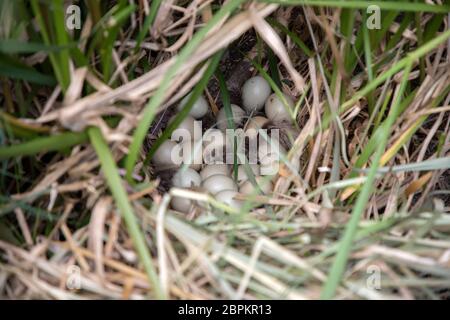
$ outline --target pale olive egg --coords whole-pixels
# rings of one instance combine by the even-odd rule
[[[192,207],[192,201],[189,199],[178,197],[173,197],[170,202],[171,206],[174,210],[179,211],[185,213],[189,213]]]
[[[239,193],[237,191],[231,190],[224,190],[219,192],[215,195],[215,199],[218,201],[222,202],[231,207],[238,210],[243,206],[243,201],[238,200],[233,198]]]
[[[226,137],[225,133],[218,129],[208,129],[203,136],[203,152],[202,156],[203,156],[204,163],[208,164],[223,163],[224,155],[226,151]]]
[[[157,150],[154,154],[152,158],[152,163],[162,168],[167,168],[179,166],[179,165],[172,156],[172,152],[176,150],[178,146],[176,142],[169,140],[167,140],[161,144]]]
[[[217,174],[209,177],[205,180],[202,183],[202,187],[206,190],[214,195],[221,191],[226,190],[232,190],[237,191],[237,187],[235,183],[232,178],[229,177],[224,175]]]
[[[202,162],[202,151],[201,140],[197,141],[192,141],[184,141],[181,143],[179,145],[182,162],[184,164],[189,164],[189,167],[197,171],[201,168]]]
[[[224,175],[229,175],[229,169],[228,165],[224,164],[210,164],[205,166],[204,166],[202,170],[200,172],[201,179],[204,180],[213,175],[219,174]]]
[[[235,125],[235,127],[237,127],[243,122],[245,115],[245,111],[241,108],[235,104],[231,104],[231,110],[233,115],[232,120]],[[217,125],[219,129],[224,130],[228,128],[229,129],[227,116],[225,108],[222,108],[217,115]]]
[[[211,129],[206,130],[204,134],[203,135],[203,146],[206,147],[211,144],[218,145],[223,145],[225,144],[226,134],[222,131],[218,129],[214,128],[209,128]]]
[[[266,177],[260,176],[256,176],[255,179],[257,183],[263,194],[269,194],[273,189],[273,185],[271,181]],[[259,193],[258,189],[254,186],[253,185],[250,180],[246,180],[241,186],[240,185],[239,192],[246,195],[257,194]]]
[[[250,119],[247,124],[245,130],[245,134],[251,139],[255,139],[258,135],[258,131],[263,128],[264,125],[269,121],[267,118],[260,116],[255,116]]]
[[[281,99],[275,94],[270,95],[265,104],[265,112],[267,117],[271,120],[275,122],[285,121],[287,122],[292,121],[291,116],[287,108],[293,110],[294,103],[291,97],[283,93],[283,95],[286,101],[287,105],[285,106]]]
[[[184,188],[189,188],[195,186],[200,186],[201,182],[201,178],[198,172],[197,172],[191,168],[186,168],[185,170],[181,169],[174,175],[172,179],[172,183],[175,187]]]
[[[242,164],[238,166],[238,170],[237,177],[238,182],[242,182],[243,181],[248,180],[248,178],[244,164]],[[255,176],[258,176],[260,173],[260,168],[258,164],[249,164],[248,166]]]
[[[285,162],[280,159],[277,155],[273,154],[267,154],[260,162],[260,173],[262,176],[267,175],[274,175],[278,174],[279,171],[281,166],[286,164]],[[296,173],[299,170],[300,162],[298,158],[296,159],[291,159],[289,162],[289,170],[293,169]]]
[[[271,92],[270,84],[262,77],[258,75],[247,80],[244,84],[242,90],[242,98],[243,106],[247,112],[256,111],[261,110],[264,106],[264,104]]]
[[[291,127],[286,127],[288,128],[283,128],[281,132],[282,132],[287,139],[288,142],[292,144],[294,143],[299,134],[299,132],[295,130],[295,129]]]
[[[260,161],[260,172],[261,176],[274,175],[278,174],[280,166],[280,161],[278,161],[278,157],[275,154],[271,153],[272,154],[268,154],[261,160]]]
[[[190,115],[196,119],[199,119],[205,116],[209,108],[208,104],[205,98],[201,95],[194,103],[191,110],[190,109],[189,115]],[[181,111],[186,104],[188,100],[192,93],[190,93],[186,96],[185,96],[177,107],[177,111]]]
[[[186,116],[185,118],[172,133],[171,140],[179,142],[189,140],[199,140],[202,135],[202,128],[200,122],[195,120],[192,116]],[[175,119],[176,115],[170,118],[169,123],[172,123]]]
[[[246,126],[246,130],[253,129],[259,130],[260,129],[270,120],[265,117],[261,116],[257,116],[250,118]]]
[[[268,154],[272,154],[278,157],[277,158],[277,159],[281,159],[281,155],[285,155],[286,151],[284,147],[280,144],[279,140],[273,137],[268,137],[268,140],[266,140],[262,137],[261,136],[258,142],[258,158],[260,161],[265,158]]]

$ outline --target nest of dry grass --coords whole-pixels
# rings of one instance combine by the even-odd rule
[[[410,72],[396,66],[424,45],[412,21],[398,34],[404,15],[397,15],[373,51],[373,76],[369,78],[366,59],[357,54],[354,68],[345,69],[349,50],[356,50],[341,32],[339,19],[347,9],[303,6],[283,6],[247,2],[218,22],[176,71],[152,122],[134,171],[138,185],[122,181],[155,269],[161,296],[173,299],[318,299],[335,276],[338,282],[332,296],[338,299],[448,299],[450,283],[450,219],[449,206],[450,94],[449,43],[441,41],[410,62]],[[156,297],[155,283],[150,280],[104,173],[98,150],[84,141],[63,152],[45,152],[4,162],[0,228],[0,297],[18,299],[141,299]],[[204,191],[168,190],[165,175],[156,176],[152,168],[144,164],[146,152],[161,133],[177,102],[199,82],[207,68],[204,62],[221,49],[226,49],[219,66],[225,77],[232,103],[239,103],[241,82],[259,72],[250,61],[260,61],[262,69],[270,71],[269,55],[276,57],[276,68],[282,90],[302,101],[296,117],[299,132],[288,157],[301,159],[299,169],[284,168],[274,180],[274,195],[255,197],[259,207],[241,215],[224,212],[211,203],[205,215],[199,208],[187,216],[170,210],[167,203],[174,194],[209,203],[210,199]],[[133,36],[148,14],[144,0],[120,33],[113,47],[114,72],[106,83],[96,67],[71,67],[70,84],[63,95],[60,86],[42,88],[35,94],[30,111],[16,119],[20,124],[54,134],[64,131],[81,132],[89,127],[97,127],[106,141],[122,177],[126,174],[122,162],[129,152],[135,129],[145,115],[145,106],[162,84],[166,74],[195,33],[210,20],[217,1],[162,2],[150,32],[135,53]],[[354,221],[355,208],[376,156],[377,138],[399,97],[401,111],[395,115],[372,185],[373,189],[364,203],[361,219]],[[218,80],[213,76],[204,92],[214,114],[222,105]],[[311,58],[298,46],[298,42],[266,19],[276,21],[298,37],[311,51]],[[5,80],[3,102],[12,105],[11,115],[18,102],[16,95],[7,96],[9,81]],[[347,257],[342,252],[349,224],[355,227]],[[419,11],[419,26],[424,27],[436,14]],[[357,36],[363,17],[356,11],[352,38]],[[345,272],[336,275],[332,265],[344,257]],[[450,28],[444,18],[435,38]],[[91,34],[93,23],[84,23],[82,34]],[[32,94],[32,85],[21,88],[25,94]],[[118,122],[112,126],[107,120],[118,115]],[[8,145],[16,143],[21,139],[8,137]],[[408,77],[406,89],[402,87],[404,74]],[[393,71],[378,84],[376,79]],[[391,45],[390,40],[398,35],[398,41]]]

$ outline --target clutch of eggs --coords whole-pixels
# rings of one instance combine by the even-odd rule
[[[269,194],[273,191],[272,177],[277,174],[280,166],[279,155],[287,153],[279,141],[266,136],[269,140],[259,139],[258,152],[259,164],[238,165],[236,182],[233,177],[232,165],[222,163],[224,158],[211,156],[211,150],[225,146],[226,142],[225,129],[230,128],[230,120],[235,128],[240,128],[245,124],[244,129],[246,136],[250,139],[258,138],[258,130],[263,128],[269,123],[291,122],[294,102],[290,96],[283,93],[282,99],[276,94],[271,92],[271,88],[268,82],[261,76],[256,76],[247,80],[242,87],[242,107],[231,103],[231,118],[229,119],[225,108],[221,108],[216,117],[216,124],[203,134],[202,146],[203,152],[197,152],[195,146],[197,141],[201,139],[201,127],[197,121],[201,120],[209,111],[209,106],[207,101],[202,95],[195,101],[188,115],[175,130],[171,140],[165,141],[158,149],[152,159],[152,163],[158,168],[178,169],[172,179],[172,186],[180,188],[201,188],[215,197],[215,199],[237,210],[242,209],[243,201],[236,199],[236,195]],[[193,200],[177,197],[171,199],[172,209],[188,214],[195,206]],[[191,96],[191,92],[179,103],[176,109],[181,111]],[[180,168],[180,163],[173,160],[173,154],[179,154],[183,162],[189,164]],[[209,164],[201,165],[202,160]],[[175,116],[168,121],[174,121]],[[250,171],[253,177],[248,177]],[[193,141],[185,137],[192,137]],[[185,147],[189,143],[191,148]],[[250,115],[252,117],[245,121]]]

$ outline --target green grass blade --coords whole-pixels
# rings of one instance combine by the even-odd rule
[[[156,297],[160,299],[166,298],[160,286],[160,284],[153,262],[146,244],[145,239],[134,213],[116,166],[115,161],[99,129],[95,127],[88,128],[88,133],[93,146],[98,156],[104,176],[107,182],[121,214],[125,222],[134,245],[147,274],[148,278]]]
[[[35,69],[25,65],[18,63],[10,63],[13,61],[10,59],[2,59],[6,57],[0,54],[0,75],[14,79],[18,79],[42,85],[49,86],[53,86],[57,84],[56,80],[53,76],[44,74],[35,70]]]
[[[308,57],[312,57],[315,55],[314,54],[308,47],[300,38],[298,35],[290,30],[285,26],[276,20],[270,17],[266,19],[272,26],[278,29],[284,33],[291,38],[291,39]]]
[[[67,47],[69,43],[69,37],[66,31],[65,19],[64,4],[64,0],[54,0],[52,4],[50,10],[53,15],[54,31],[55,29],[56,38],[55,40],[57,45]],[[64,83],[68,85],[71,81],[70,76],[69,64],[70,62],[69,49],[63,49],[57,53],[58,58],[59,58],[61,74]]]
[[[231,105],[229,92],[227,88],[225,79],[219,68],[216,73],[217,78],[219,83],[220,93],[222,99],[223,107],[225,110],[227,125],[226,127],[229,129],[235,130],[235,125],[233,119],[233,115]],[[234,179],[237,179],[238,168],[237,157],[237,138],[238,137],[234,136],[233,141],[233,173]]]
[[[349,74],[352,68],[353,62],[356,58],[355,52],[352,49],[352,41],[353,31],[355,20],[355,9],[343,9],[340,16],[341,26],[340,28],[342,33],[345,40],[343,51],[343,56],[347,57],[344,61],[345,71]],[[336,77],[338,70],[337,62],[335,60],[334,65],[334,75],[333,80],[336,80]],[[355,42],[355,47],[360,41],[361,34],[360,31],[357,35],[357,38]],[[333,89],[335,86],[335,81],[333,81]]]
[[[434,15],[426,25],[423,34],[423,38],[424,42],[426,42],[430,40],[435,36],[443,22],[446,15],[442,14],[436,14],[438,15]]]
[[[268,52],[267,53],[268,57],[268,61],[270,73],[271,77],[275,83],[277,87],[281,87],[282,86],[281,81],[279,75],[278,64],[278,60],[271,48],[268,48]]]
[[[159,8],[162,1],[163,0],[153,0],[151,3],[150,11],[148,15],[146,17],[143,24],[142,28],[139,33],[136,39],[136,47],[134,50],[134,54],[138,51],[141,44],[148,32],[150,27],[152,26]]]
[[[374,75],[372,64],[372,52],[371,47],[369,30],[365,24],[362,28],[363,28],[364,42],[364,46],[366,66],[367,72],[368,82],[372,82]],[[368,100],[368,105],[370,114],[374,113],[373,112],[374,106],[374,99],[373,92],[369,95]],[[364,11],[363,17],[364,21],[367,17],[367,15]]]
[[[104,37],[99,45],[100,49],[101,59],[103,74],[103,78],[105,82],[108,82],[111,76],[114,65],[112,58],[112,53],[114,48],[114,44],[116,40],[119,35],[120,27],[133,12],[136,8],[136,5],[132,4],[123,8],[120,4],[118,11],[110,18],[106,24],[104,31],[101,31]]]
[[[76,46],[75,43],[68,45],[63,46],[59,45],[47,45],[42,43],[36,42],[26,42],[14,39],[5,39],[0,41],[0,52],[3,53],[13,54],[26,53],[33,53],[42,51],[43,52],[58,52],[67,48]]]
[[[49,53],[49,58],[53,68],[56,78],[61,86],[62,90],[65,91],[69,85],[70,79],[66,77],[67,72],[63,69],[56,53]],[[37,22],[39,26],[40,32],[45,44],[49,45],[52,43],[47,28],[43,15],[41,11],[40,5],[39,1],[35,0],[31,0],[31,6],[33,10]]]
[[[399,41],[402,37],[403,33],[407,27],[411,24],[413,15],[412,13],[406,13],[403,18],[397,31],[392,35],[387,44],[386,49],[386,50],[390,50],[391,49],[396,45],[397,45]]]
[[[58,134],[50,136],[37,138],[27,142],[19,144],[4,147],[0,147],[0,159],[4,159],[13,157],[34,155],[35,154],[43,152],[56,151],[68,148],[75,145],[81,144],[87,140],[87,134],[83,132],[79,133],[69,132]]]

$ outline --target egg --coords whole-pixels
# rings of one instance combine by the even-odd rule
[[[204,163],[208,164],[223,163],[226,150],[226,134],[218,129],[208,129],[203,136],[203,152],[202,156],[203,156]]]
[[[244,110],[240,107],[234,104],[231,104],[231,110],[233,115],[232,120],[235,125],[235,127],[237,127],[242,123],[244,119],[246,114]],[[222,108],[217,115],[217,125],[220,130],[224,130],[228,128],[229,129],[227,116],[225,108]]]
[[[202,162],[202,150],[201,141],[192,141],[188,140],[190,141],[183,141],[183,142],[179,144],[180,152],[183,164],[189,164],[189,167],[197,171],[201,168]]]
[[[200,171],[200,175],[202,180],[206,180],[209,177],[216,174],[227,175],[229,175],[229,169],[228,165],[224,164],[211,164],[204,166],[202,170]]]
[[[189,199],[184,198],[180,197],[173,197],[170,202],[171,206],[174,210],[179,211],[185,213],[189,213],[192,207],[192,201]]]
[[[272,154],[267,154],[260,162],[260,172],[261,176],[274,175],[278,174],[280,166],[280,161],[278,161],[278,159],[276,155]]]
[[[268,137],[268,140],[267,140],[260,136],[258,143],[258,157],[259,161],[263,160],[268,154],[273,154],[274,158],[276,156],[276,160],[280,159],[282,154],[285,155],[286,151],[282,145],[280,144],[279,140],[274,137]]]
[[[250,118],[246,126],[246,130],[253,129],[259,130],[259,129],[263,128],[264,125],[269,122],[269,119],[265,117],[261,116],[256,116],[251,118]]]
[[[237,187],[235,183],[232,178],[229,177],[224,175],[217,174],[209,177],[202,182],[202,187],[214,195],[221,191],[226,190],[232,190],[237,191]]]
[[[286,101],[287,105],[285,106],[281,99],[275,94],[270,95],[265,104],[265,112],[267,117],[271,120],[275,122],[279,122],[284,121],[289,122],[293,120],[287,108],[293,110],[294,103],[291,97],[283,93],[283,95]]]
[[[175,167],[179,165],[172,156],[172,152],[175,152],[178,146],[176,142],[169,140],[167,140],[161,144],[157,150],[154,154],[152,158],[152,163],[161,168],[166,168]]]
[[[222,131],[218,129],[214,128],[207,129],[204,134],[202,139],[203,141],[203,146],[206,147],[211,143],[219,145],[223,145],[225,144],[226,134]]]
[[[200,140],[202,133],[202,129],[201,122],[197,121],[191,116],[186,116],[185,118],[172,133],[171,140],[179,142],[189,140]],[[175,119],[176,115],[170,118],[169,123],[172,123]]]
[[[233,190],[224,190],[219,192],[215,195],[215,199],[218,201],[222,202],[231,207],[237,210],[240,210],[243,205],[243,201],[235,199],[234,198],[239,193]]]
[[[262,176],[267,175],[277,175],[282,165],[286,165],[286,163],[280,159],[274,154],[269,154],[260,161],[260,173]],[[293,159],[289,160],[290,167],[289,170],[293,170],[297,171],[299,170],[300,162],[298,158],[297,159]]]
[[[271,92],[270,84],[262,77],[258,75],[247,80],[244,84],[242,90],[242,98],[243,106],[247,112],[257,111],[261,110],[264,106],[264,104]]]
[[[292,127],[283,127],[281,131],[280,132],[280,138],[282,135],[284,136],[286,141],[290,143],[291,145],[294,144],[295,141],[299,134],[299,131]]]
[[[238,182],[242,182],[243,181],[248,180],[248,175],[247,177],[246,169],[244,164],[242,164],[238,166],[238,170],[237,177]],[[248,166],[255,176],[258,176],[260,173],[260,168],[258,164],[249,164]]]
[[[256,176],[255,179],[257,183],[263,194],[269,194],[273,189],[273,185],[271,181],[266,177],[260,176]],[[240,185],[239,192],[246,195],[257,194],[258,194],[258,189],[255,188],[251,182],[251,181],[247,180],[241,186]]]
[[[258,131],[263,128],[264,125],[270,121],[266,118],[261,116],[255,116],[250,119],[247,124],[245,128],[245,132],[246,136],[252,139],[256,138],[258,135]]]
[[[187,168],[185,169],[181,169],[174,175],[172,179],[172,183],[175,187],[184,188],[190,188],[194,186],[200,186],[201,182],[201,179],[200,174],[191,168]]]
[[[209,107],[208,103],[202,94],[194,103],[190,111],[189,110],[189,115],[196,119],[199,119],[205,116],[208,111]],[[177,111],[181,111],[186,104],[188,100],[192,93],[190,93],[186,96],[185,96],[177,107]]]

